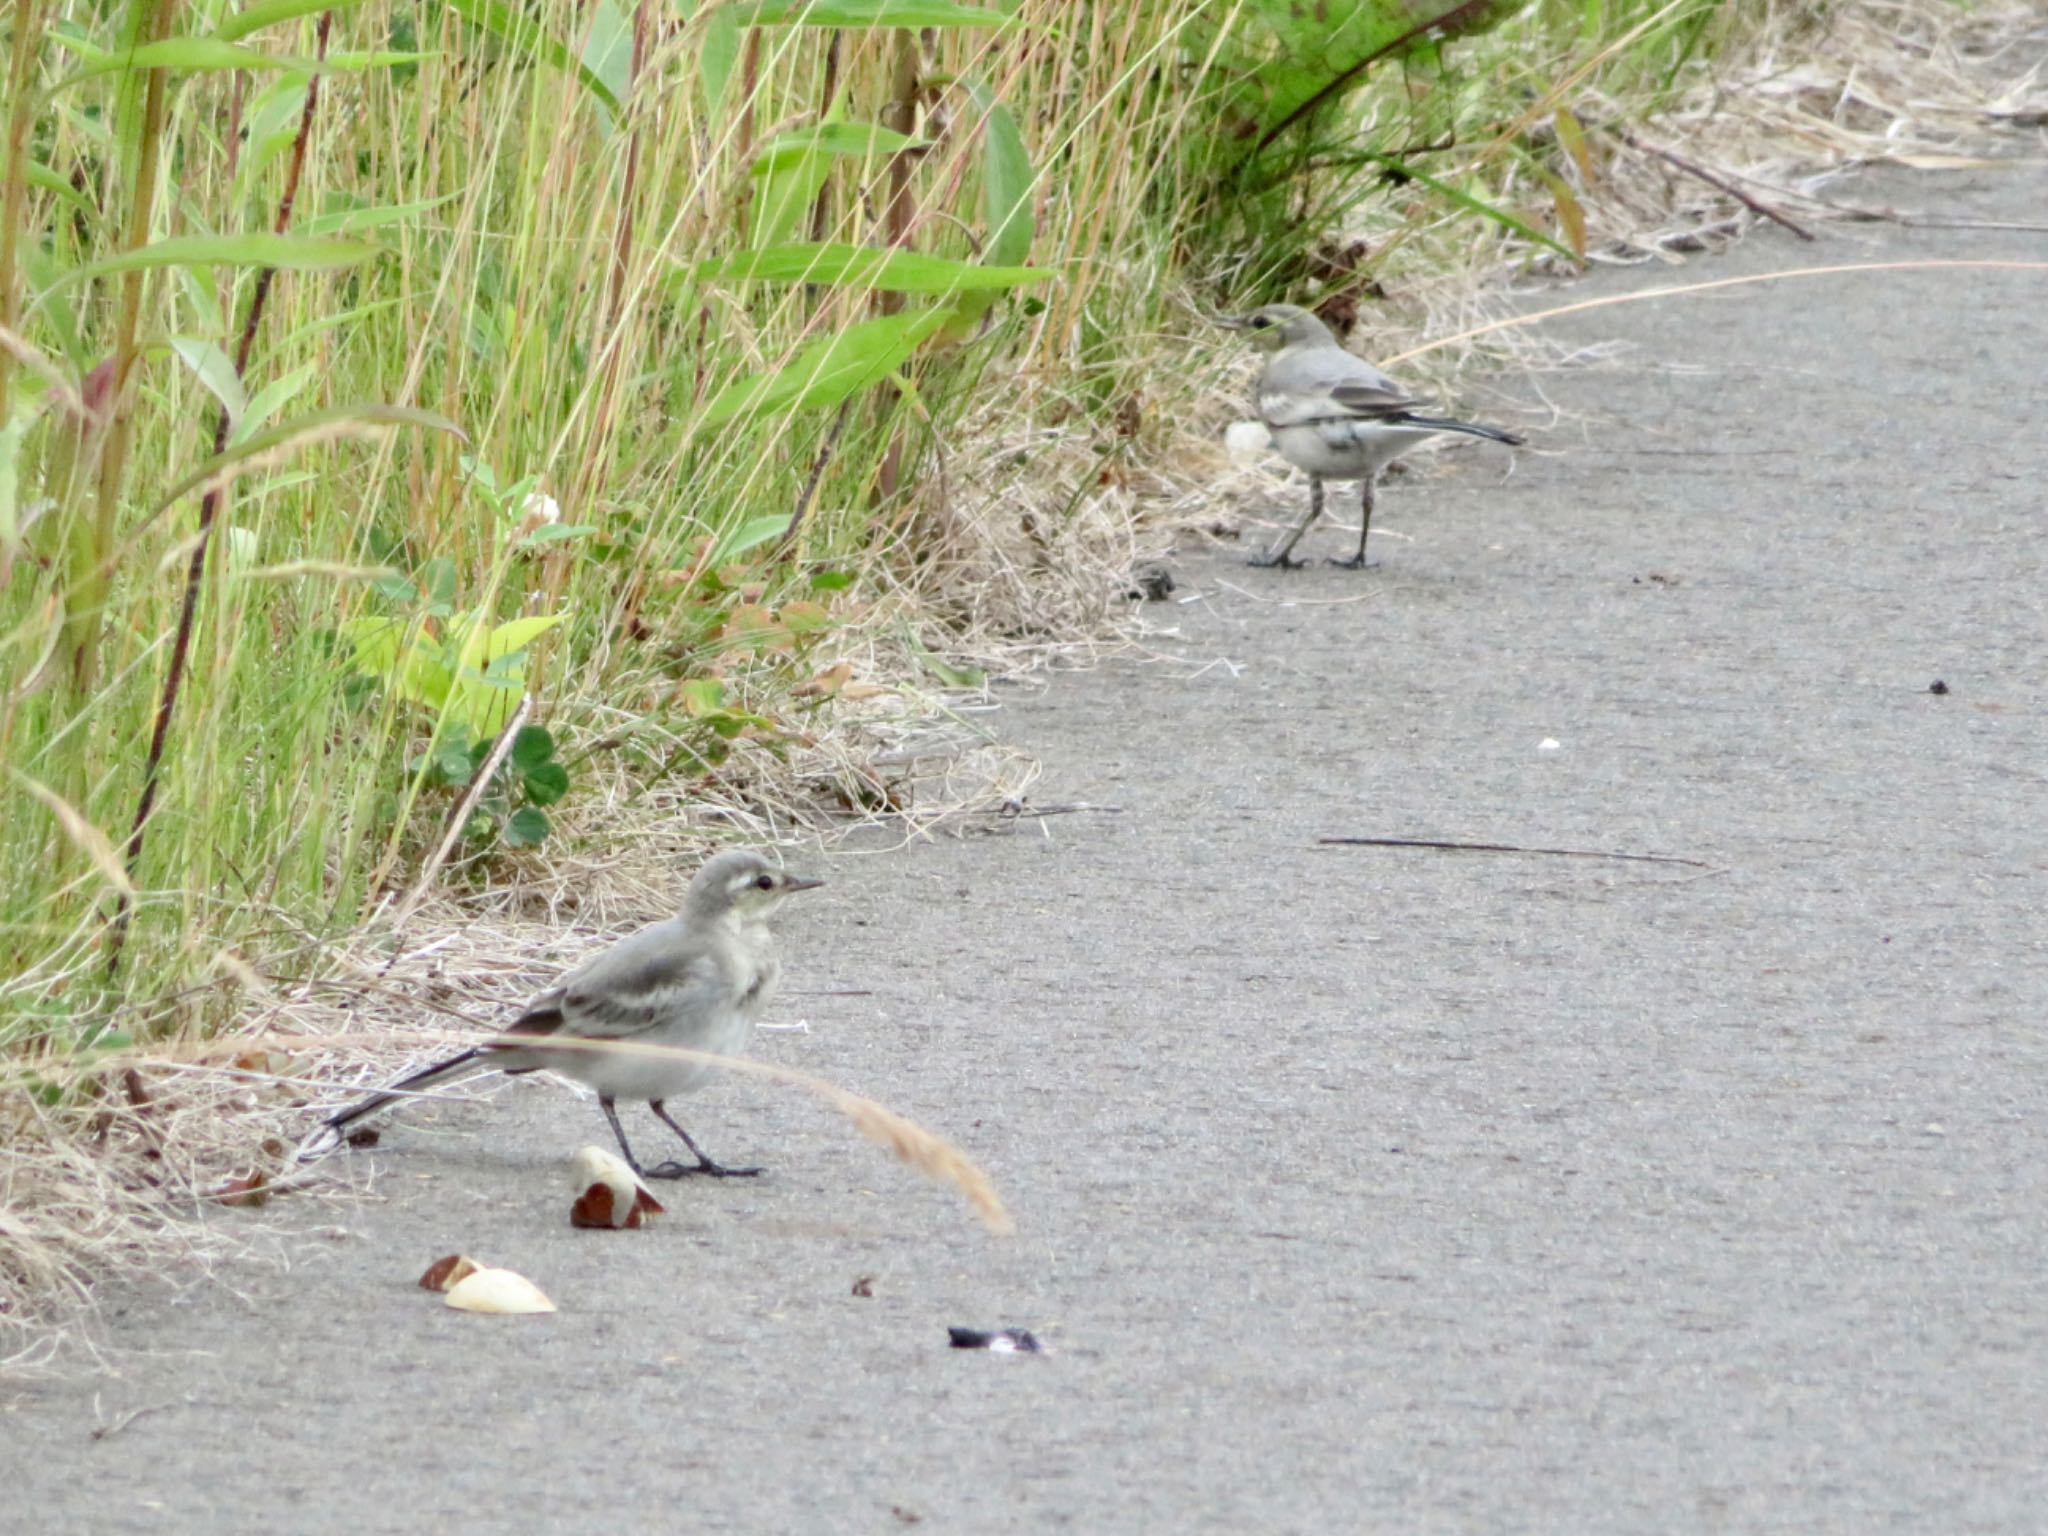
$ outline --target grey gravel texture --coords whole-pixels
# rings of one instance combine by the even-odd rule
[[[266,1233],[271,1252],[181,1291],[109,1299],[105,1373],[0,1385],[0,1528],[10,1531],[1386,1532],[2024,1532],[2048,1529],[2048,581],[2048,272],[1847,275],[1604,310],[1554,323],[1559,338],[1621,353],[1532,382],[1560,412],[1508,476],[1497,449],[1454,453],[1384,489],[1370,571],[1248,572],[1239,553],[1184,552],[1148,658],[1000,692],[1002,736],[1044,759],[1038,801],[1122,807],[814,858],[831,887],[788,908],[784,1022],[758,1053],[865,1091],[951,1136],[998,1179],[1021,1230],[1000,1241],[802,1097],[730,1082],[677,1106],[714,1157],[771,1166],[764,1180],[685,1184],[648,1231],[572,1232],[563,1158],[605,1135],[595,1107],[540,1083],[402,1117],[360,1161],[368,1196],[222,1214]],[[1712,262],[1594,276],[1566,299],[1828,261],[2048,256],[2041,234],[1836,225],[1811,248],[1769,231]],[[1934,178],[1867,177],[1856,196],[1963,218],[2041,220],[2048,177],[2038,161]],[[464,1317],[412,1286],[430,1259],[458,1249],[529,1274],[561,1305],[547,1318]],[[1682,856],[1706,865],[1316,845],[1328,834],[1434,838]],[[1052,1353],[1004,1356],[948,1349],[947,1327],[1028,1327]],[[1346,553],[1327,527],[1302,552]]]

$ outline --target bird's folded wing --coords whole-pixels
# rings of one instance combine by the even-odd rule
[[[701,950],[691,953],[618,958],[638,963],[613,965],[573,981],[564,988],[558,1008],[564,1022],[559,1031],[590,1039],[625,1039],[664,1027],[698,1027],[715,1012],[734,1005],[732,981],[713,955]]]
[[[1349,414],[1362,417],[1381,417],[1397,415],[1422,406],[1425,402],[1389,384],[1345,383],[1332,388],[1331,399]]]
[[[1259,383],[1258,406],[1261,417],[1270,426],[1306,425],[1336,417],[1379,418],[1394,416],[1424,404],[1366,362],[1336,348],[1319,348],[1276,359]]]

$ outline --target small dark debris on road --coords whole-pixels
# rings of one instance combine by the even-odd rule
[[[1047,1353],[1044,1348],[1029,1331],[1017,1328],[1007,1328],[989,1331],[953,1326],[948,1329],[950,1347],[963,1350],[978,1349],[996,1353]]]

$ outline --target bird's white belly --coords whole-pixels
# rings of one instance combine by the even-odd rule
[[[1320,478],[1339,481],[1372,478],[1387,464],[1433,433],[1426,429],[1341,419],[1270,428],[1274,446],[1290,463]]]
[[[712,1064],[664,1053],[669,1048],[686,1048],[730,1057],[746,1054],[752,1031],[752,1015],[737,1009],[727,1009],[691,1032],[657,1030],[601,1048],[602,1052],[575,1074],[601,1096],[633,1100],[666,1098],[688,1093],[702,1086],[721,1069]]]

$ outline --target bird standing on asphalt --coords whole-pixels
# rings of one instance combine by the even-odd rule
[[[1408,395],[1377,368],[1344,350],[1319,317],[1294,305],[1273,304],[1222,322],[1227,328],[1249,331],[1256,344],[1274,351],[1256,384],[1256,407],[1276,451],[1310,476],[1310,506],[1306,516],[1255,565],[1293,568],[1290,551],[1322,512],[1324,480],[1356,480],[1361,486],[1361,533],[1356,556],[1331,563],[1356,570],[1364,566],[1377,475],[1389,463],[1429,437],[1445,433],[1465,434],[1516,446],[1524,439],[1494,428],[1417,414],[1424,402]]]
[[[742,1053],[780,973],[766,919],[787,895],[823,884],[782,873],[757,852],[731,849],[704,863],[689,886],[679,915],[643,928],[592,958],[531,1002],[501,1036],[415,1073],[331,1116],[300,1154],[303,1161],[333,1149],[350,1126],[406,1095],[494,1069],[513,1075],[548,1069],[592,1087],[627,1162],[646,1178],[758,1175],[759,1168],[727,1168],[713,1161],[666,1112],[665,1100],[700,1086],[717,1068],[708,1063],[630,1049],[636,1045],[688,1048],[727,1056]],[[621,1099],[644,1100],[698,1160],[693,1166],[672,1161],[644,1170],[630,1149],[614,1106]]]

